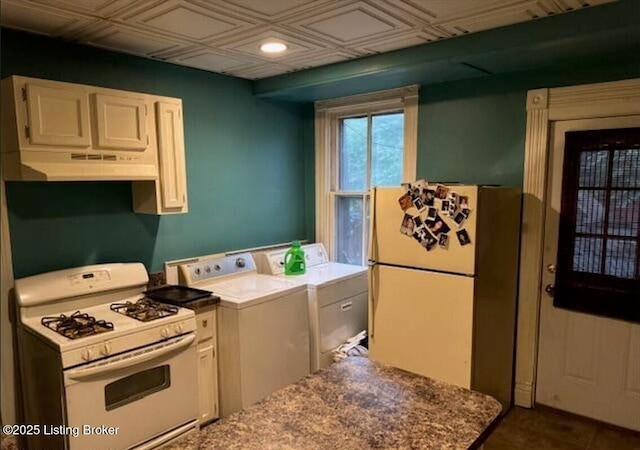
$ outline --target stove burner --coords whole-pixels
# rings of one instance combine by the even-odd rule
[[[178,313],[178,307],[153,301],[145,296],[134,303],[128,301],[124,303],[115,303],[110,306],[111,310],[144,322],[153,320],[168,316],[174,315]]]
[[[113,323],[102,320],[97,320],[93,317],[79,311],[77,311],[70,316],[63,315],[57,316],[44,317],[40,320],[43,325],[70,339],[75,339],[113,330],[114,326]]]

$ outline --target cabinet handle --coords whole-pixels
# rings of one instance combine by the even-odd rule
[[[340,306],[341,310],[344,311],[349,310],[352,306],[352,301],[345,303],[341,305]]]
[[[208,319],[207,321],[206,319],[202,321],[203,327],[207,327],[208,325]]]

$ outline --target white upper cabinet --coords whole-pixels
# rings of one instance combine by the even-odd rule
[[[184,213],[188,212],[186,167],[183,124],[182,103],[180,99],[162,97],[155,100],[155,118],[157,145],[157,152],[159,167],[159,179],[153,182],[133,182],[134,211],[139,213],[152,214],[169,214]]]
[[[146,125],[147,107],[144,99],[130,94],[115,95],[94,94],[96,111],[95,119],[97,142],[97,148],[120,149],[143,150],[147,148],[149,144]]]
[[[30,144],[69,147],[89,147],[91,143],[88,96],[86,92],[69,85],[45,85],[28,83],[24,88],[23,97],[27,104],[27,123],[25,127],[25,133]]]
[[[12,181],[95,181],[128,180],[133,182],[133,204],[135,212],[149,214],[174,214],[187,212],[187,188],[183,123],[181,99],[21,76],[12,76],[2,80],[0,151],[4,179]]]
[[[156,111],[159,166],[162,203],[163,208],[183,208],[186,204],[186,177],[182,115],[182,108],[180,103],[156,102]]]

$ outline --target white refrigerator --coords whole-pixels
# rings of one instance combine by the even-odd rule
[[[518,189],[469,185],[422,185],[418,183],[408,195],[413,202],[407,203],[407,187],[371,189],[369,260],[369,336],[370,358],[412,372],[480,391],[497,398],[507,410],[512,400],[521,193]],[[425,227],[430,233],[420,234]]]

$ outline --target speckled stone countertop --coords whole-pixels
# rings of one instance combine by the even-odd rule
[[[167,447],[172,450],[219,449],[337,450],[388,449],[464,449],[477,447],[482,433],[495,422],[501,411],[501,404],[490,396],[392,368],[382,366],[362,357],[351,357],[274,393],[259,403],[204,428]]]

